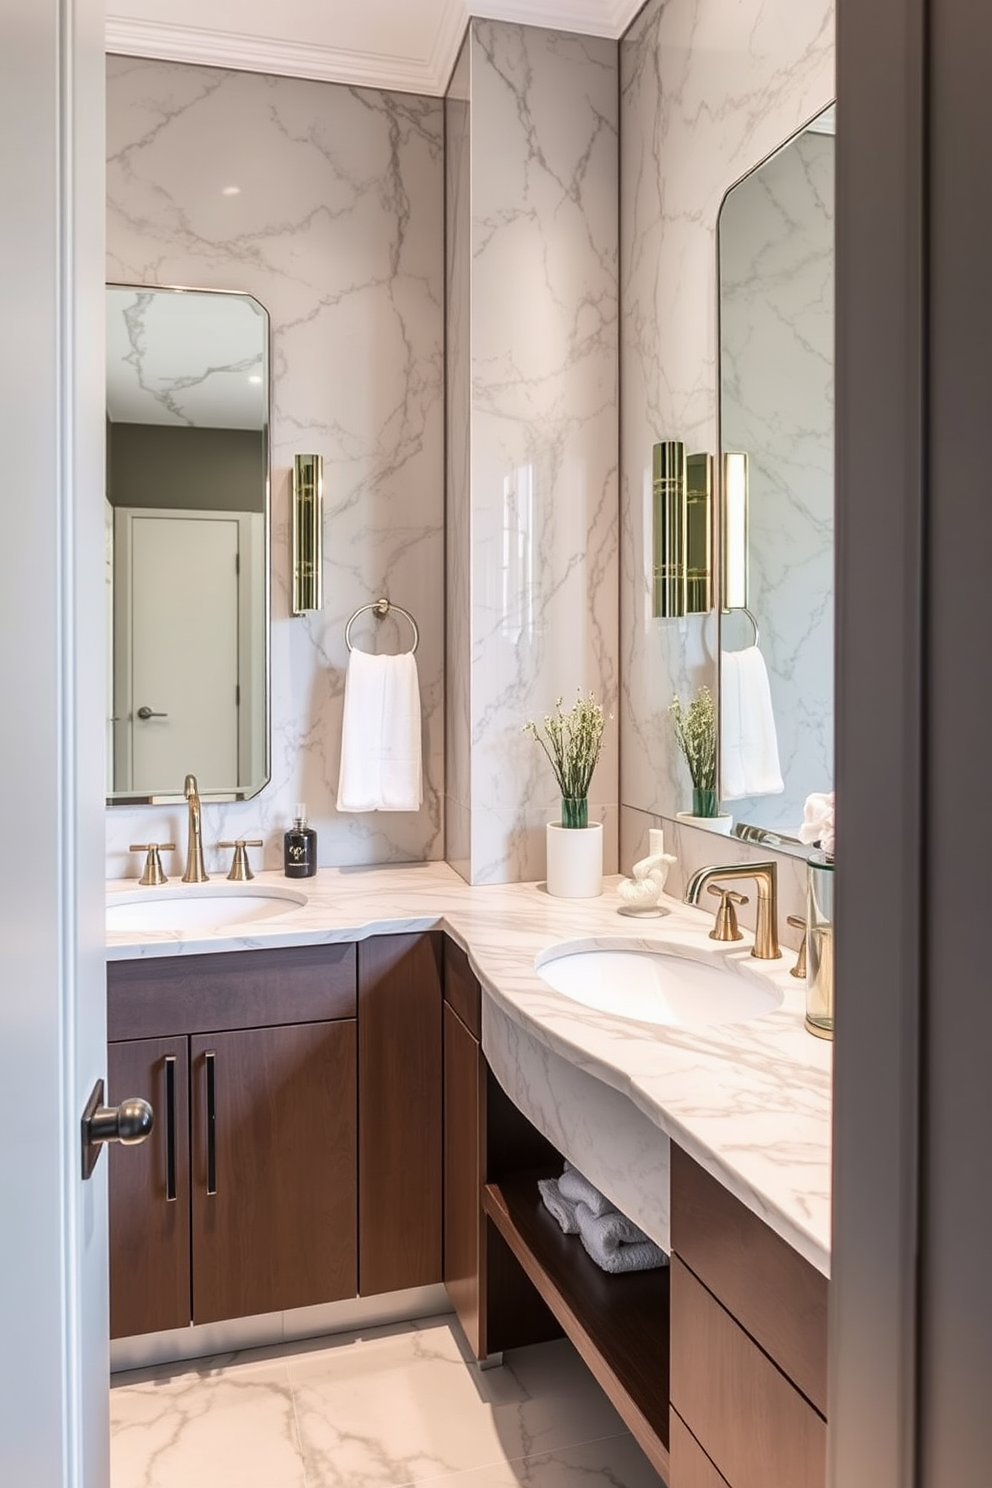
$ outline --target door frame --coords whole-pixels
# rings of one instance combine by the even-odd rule
[[[0,1481],[40,1488],[102,1488],[108,1482],[106,1161],[88,1183],[81,1176],[80,1119],[86,1098],[105,1067],[104,787],[103,362],[105,37],[99,0],[6,0],[0,54],[0,198],[11,207],[4,221],[5,273],[0,279],[0,316],[11,352],[0,373],[0,414],[5,464],[4,541],[0,546],[0,685],[5,721],[0,737],[4,851],[0,857],[0,1088],[12,1124],[0,1149],[0,1187],[6,1215],[0,1233]]]

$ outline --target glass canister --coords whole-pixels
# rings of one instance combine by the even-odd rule
[[[834,1030],[834,859],[818,850],[809,857],[807,867],[807,983],[805,1024],[808,1031],[818,1037],[833,1039]]]

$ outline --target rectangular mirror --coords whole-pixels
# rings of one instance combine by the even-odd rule
[[[795,836],[808,794],[833,789],[834,392],[834,105],[728,191],[719,215],[720,425],[725,518],[721,540],[737,544],[722,553],[720,728],[721,732],[720,798],[739,822]],[[734,497],[729,534],[726,520],[727,496]],[[740,508],[746,479],[746,512]]]
[[[269,778],[268,696],[269,360],[268,314],[247,294],[110,285],[107,289],[106,625],[108,670],[107,803],[133,804],[182,795],[185,774],[196,774],[201,795],[241,800],[259,793]]]

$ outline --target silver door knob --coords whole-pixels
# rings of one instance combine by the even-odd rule
[[[147,720],[154,717],[168,717],[167,712],[161,712],[153,710],[148,705],[143,705],[137,709],[137,717],[142,720]]]
[[[82,1151],[84,1180],[92,1174],[103,1145],[109,1142],[119,1142],[125,1146],[137,1145],[145,1141],[152,1131],[154,1123],[154,1113],[149,1101],[139,1097],[127,1098],[114,1108],[103,1105],[104,1082],[100,1079],[94,1087],[82,1117]]]

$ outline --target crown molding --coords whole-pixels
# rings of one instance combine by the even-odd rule
[[[480,18],[529,25],[560,31],[618,39],[644,4],[644,0],[569,0],[565,3],[543,0],[469,0],[468,7],[472,15]]]
[[[438,69],[443,59],[439,44],[451,49],[450,31],[458,30],[458,11],[464,21],[463,0],[454,0],[446,6],[441,29],[429,59],[423,61],[385,54],[352,51],[238,33],[142,21],[108,15],[106,22],[106,50],[114,54],[287,76],[440,97],[448,77]]]
[[[616,39],[623,34],[644,0],[530,0],[446,0],[426,59],[350,50],[229,31],[149,21],[111,14],[106,17],[106,51],[137,57],[272,74],[434,96],[444,94],[471,13],[483,18]]]

